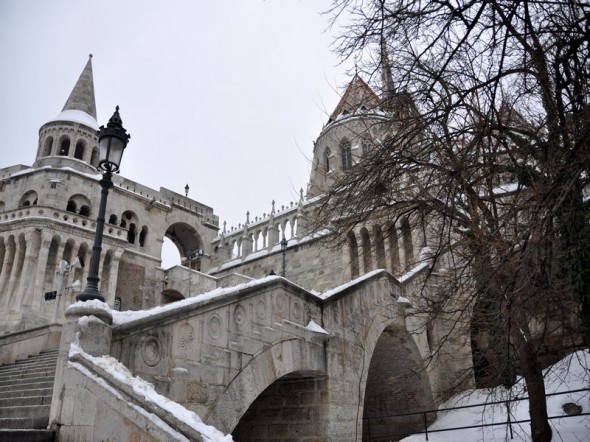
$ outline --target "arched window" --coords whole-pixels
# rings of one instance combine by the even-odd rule
[[[91,158],[90,164],[94,167],[98,167],[99,159],[100,152],[98,147],[94,147],[96,148],[93,148]]]
[[[74,213],[76,213],[77,209],[77,205],[76,205],[75,201],[71,200],[67,202],[66,211]]]
[[[376,255],[377,263],[377,267],[381,269],[386,269],[385,254],[385,249],[384,244],[383,233],[380,225],[375,225],[373,228]]]
[[[66,211],[74,213],[79,213],[80,215],[88,217],[91,213],[91,204],[89,199],[85,195],[77,194],[70,197],[66,207]]]
[[[53,137],[50,136],[46,138],[45,143],[43,156],[49,156],[52,154],[53,142]]]
[[[343,170],[346,170],[352,167],[352,161],[351,144],[349,140],[345,138],[341,141],[340,146],[341,151],[342,167]]]
[[[412,234],[409,222],[407,218],[403,218],[401,226],[401,230],[403,242],[404,258],[404,264],[407,269],[414,261],[413,249],[412,238]]]
[[[111,214],[109,218],[109,219],[108,223],[114,225],[118,224],[117,223],[117,216],[115,214]]]
[[[390,265],[390,269],[392,273],[396,274],[399,270],[400,264],[398,239],[397,230],[394,224],[391,224],[387,230],[388,242],[389,247]]]
[[[364,270],[364,274],[372,270],[371,246],[370,237],[367,228],[363,227],[360,232],[362,244],[361,243],[362,249],[363,260]]]
[[[74,157],[77,159],[83,160],[84,155],[85,151],[85,143],[83,140],[79,140],[76,145],[75,150]]]
[[[355,235],[353,231],[350,231],[347,236],[348,236],[348,242],[350,258],[351,274],[351,280],[359,276],[359,268],[358,251],[358,247]]]
[[[370,147],[370,143],[367,141],[362,141],[362,151],[363,155],[367,155],[369,154],[371,149]]]
[[[132,222],[129,226],[128,232],[127,239],[129,243],[133,244],[135,243],[136,233],[136,225],[133,223]]]
[[[19,203],[19,207],[25,207],[38,204],[37,203],[37,194],[35,191],[31,190],[31,191],[26,192],[21,199]]]
[[[82,216],[89,217],[90,215],[90,207],[86,205],[82,205],[84,206],[81,206],[79,213]]]
[[[326,172],[329,172],[331,169],[330,163],[331,151],[329,148],[326,148],[324,153]]]
[[[147,226],[143,226],[140,233],[139,237],[139,241],[140,247],[144,247],[147,236],[148,230]]]
[[[69,156],[70,140],[68,137],[64,137],[61,141],[59,151],[59,155],[62,156]]]

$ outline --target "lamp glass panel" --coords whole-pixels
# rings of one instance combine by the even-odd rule
[[[116,167],[119,167],[123,153],[124,145],[123,141],[116,137],[110,136],[106,136],[100,139],[100,160],[116,165]]]

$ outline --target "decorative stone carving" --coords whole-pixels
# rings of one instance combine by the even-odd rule
[[[293,311],[292,309],[293,317],[296,319],[301,319],[303,310],[303,308],[300,302],[296,301],[295,301],[293,305]]]
[[[154,367],[159,363],[162,358],[162,345],[159,339],[155,336],[150,336],[143,339],[141,346],[141,354],[144,361],[147,366]]]
[[[267,307],[266,302],[264,299],[260,299],[257,303],[256,308],[256,312],[258,319],[262,320],[266,318],[267,311]]]
[[[240,328],[245,324],[246,320],[246,311],[244,307],[240,304],[239,304],[235,307],[234,312],[234,321],[236,325]]]
[[[223,324],[222,320],[218,314],[212,314],[208,321],[208,331],[210,336],[214,339],[218,339],[221,337]]]
[[[194,339],[195,334],[194,329],[189,323],[184,323],[179,327],[178,332],[178,348],[182,350],[188,351],[190,348]]]

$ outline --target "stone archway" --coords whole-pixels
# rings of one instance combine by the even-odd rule
[[[180,255],[181,259],[192,258],[188,261],[185,261],[185,265],[195,270],[207,270],[202,268],[202,261],[199,256],[203,253],[204,245],[202,240],[199,234],[195,228],[186,223],[178,222],[169,226],[165,233],[165,237],[169,239],[176,247]]]
[[[321,435],[326,433],[328,411],[325,398],[327,394],[327,377],[319,373],[301,371],[288,374],[278,379],[265,389],[250,406],[233,431],[232,436],[235,442],[244,442],[254,440],[307,440],[307,438],[317,438]]]
[[[414,340],[408,331],[397,326],[391,325],[384,329],[377,341],[370,360],[366,383],[363,410],[363,441],[388,439],[397,440],[424,428],[424,416],[420,414],[408,414],[414,412],[434,409],[435,407],[427,371]],[[433,421],[437,415],[432,413],[427,416],[429,422]]]
[[[299,339],[287,339],[276,343],[257,354],[240,371],[219,397],[204,420],[205,423],[212,425],[226,433],[233,433],[250,408],[267,389],[271,387],[270,393],[275,388],[282,389],[287,385],[293,385],[301,389],[305,388],[298,383],[309,378],[313,384],[318,382],[322,383],[322,391],[327,389],[327,385],[322,345]],[[253,409],[260,410],[265,408],[266,399],[262,398],[261,405],[254,405]]]

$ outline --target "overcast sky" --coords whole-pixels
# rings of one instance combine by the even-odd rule
[[[337,58],[330,50],[335,31],[326,31],[329,19],[320,13],[328,8],[330,0],[272,0],[160,1],[0,0],[0,133],[3,140],[0,167],[18,164],[31,165],[35,158],[39,127],[60,112],[88,57],[92,52],[96,99],[99,125],[105,124],[118,104],[125,128],[133,135],[122,162],[120,174],[157,190],[162,186],[183,194],[186,183],[190,186],[189,196],[212,207],[217,215],[230,226],[245,222],[247,210],[253,218],[269,212],[273,198],[280,205],[297,200],[299,189],[307,186],[313,144],[350,78],[346,72],[350,65],[340,65]]]

